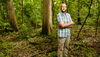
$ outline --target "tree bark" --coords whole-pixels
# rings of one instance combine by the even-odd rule
[[[77,22],[80,26],[81,25],[81,21],[80,14],[80,8],[81,4],[80,6],[80,0],[78,0],[78,18]]]
[[[43,18],[42,23],[43,21],[42,26],[42,33],[47,35],[51,33],[52,29],[52,0],[43,0]]]
[[[15,12],[12,0],[7,0],[7,3],[8,15],[11,27],[16,31],[18,30],[17,20],[16,19]]]

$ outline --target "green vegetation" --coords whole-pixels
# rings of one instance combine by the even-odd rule
[[[56,22],[57,13],[59,13],[60,3],[61,5],[62,0],[52,0],[52,20],[52,28],[51,34],[45,35],[44,35],[42,31],[43,29],[43,14],[46,15],[48,14],[44,14],[43,9],[43,1],[45,2],[45,0],[41,1],[43,0],[12,0],[12,3],[11,0],[7,1],[9,0],[0,0],[0,57],[57,57],[57,21]],[[66,3],[68,6],[68,12],[69,12],[71,16],[73,21],[76,23],[75,28],[74,26],[71,30],[72,37],[71,35],[71,40],[69,52],[69,56],[72,57],[100,57],[100,0],[66,0],[67,1]],[[12,13],[8,13],[8,11],[10,12],[8,5],[8,4],[10,5],[13,4],[13,10],[11,10],[15,12],[15,14],[9,15]],[[83,27],[80,34],[79,35],[78,39],[77,37],[78,33],[84,22],[85,19],[86,21],[86,22]],[[11,18],[14,15],[15,18]],[[46,32],[47,32],[47,30],[43,30]],[[10,4],[8,2],[10,1]],[[92,4],[91,7],[90,4]],[[89,11],[89,9],[90,10],[90,14]],[[17,20],[15,21],[14,19],[15,19]],[[89,16],[86,15],[88,15],[89,13]],[[90,2],[92,1],[92,3]],[[90,7],[90,9],[88,8]],[[49,19],[48,17],[47,19]],[[49,22],[48,20],[47,22]],[[17,27],[18,25],[18,29]]]

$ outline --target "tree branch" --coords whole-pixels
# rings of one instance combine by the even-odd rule
[[[91,2],[89,8],[88,14],[85,19],[78,33],[77,38],[79,38],[79,36],[81,32],[81,31],[83,28],[86,22],[88,17],[90,14],[90,12],[93,0],[91,0]]]

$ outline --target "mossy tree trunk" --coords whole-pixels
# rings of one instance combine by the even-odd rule
[[[17,31],[18,30],[18,26],[15,14],[15,12],[13,4],[13,0],[7,0],[7,3],[8,15],[11,27],[13,28],[13,30]]]
[[[43,0],[43,14],[42,27],[42,34],[46,34],[47,35],[51,33],[52,29],[52,0]]]

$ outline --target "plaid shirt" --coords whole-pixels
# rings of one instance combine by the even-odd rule
[[[57,22],[64,22],[66,24],[71,22],[72,21],[71,17],[69,13],[64,13],[60,12],[57,16]],[[57,32],[58,36],[59,37],[70,37],[71,36],[70,32],[70,28],[60,28],[59,26],[58,30],[58,34]]]

